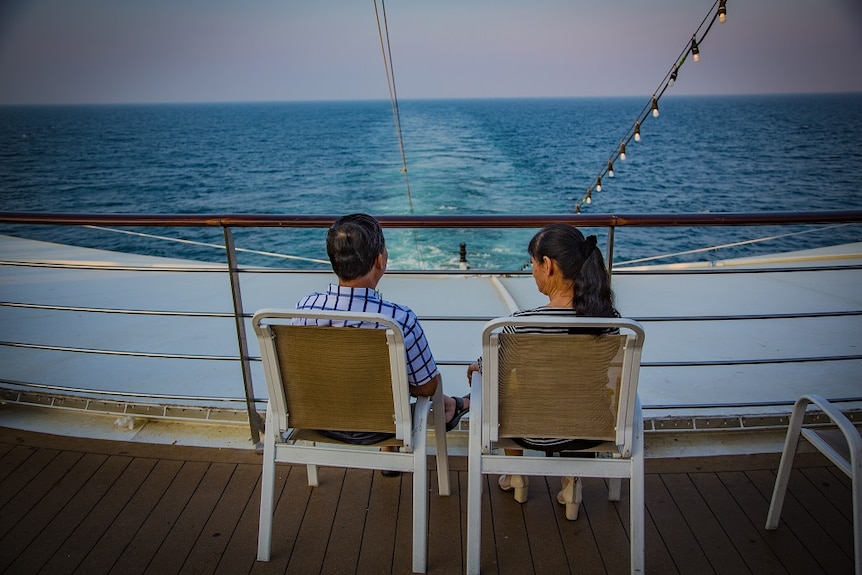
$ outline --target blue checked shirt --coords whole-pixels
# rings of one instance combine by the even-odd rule
[[[414,312],[407,307],[384,300],[378,292],[369,288],[353,288],[330,284],[327,293],[315,292],[302,299],[297,305],[297,309],[337,310],[379,313],[392,317],[402,330],[405,343],[408,383],[414,386],[422,385],[428,382],[438,374],[438,370],[422,328]],[[335,328],[346,324],[351,327],[378,328],[380,324],[368,322],[336,322]],[[334,325],[331,321],[322,322],[314,320],[317,325]],[[305,324],[313,320],[293,320]]]

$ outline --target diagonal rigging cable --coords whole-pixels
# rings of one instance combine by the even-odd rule
[[[384,0],[381,0],[381,6],[383,14],[384,26],[381,30],[380,16],[377,5],[377,0],[374,0],[375,13],[384,66],[386,73],[387,84],[394,122],[402,160],[402,167],[401,172],[405,175],[410,211],[413,215],[413,206],[405,152],[403,141],[400,119],[400,112],[398,104],[394,70],[392,62],[391,49],[389,38],[388,22],[386,17],[385,4]],[[385,30],[385,41],[384,38],[384,28]]]
[[[386,16],[385,1],[380,0],[383,17],[383,28],[381,28],[380,13],[378,9],[377,0],[373,0],[379,38],[387,82],[391,107],[402,160],[402,172],[405,178],[410,214],[414,213],[413,203],[402,133],[395,80],[394,67],[392,62],[391,47],[389,39],[388,21]],[[422,254],[419,248],[418,237],[414,228],[413,233],[417,256],[422,264]]]

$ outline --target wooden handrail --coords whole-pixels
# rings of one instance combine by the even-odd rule
[[[634,214],[554,214],[520,215],[375,215],[383,227],[396,228],[535,228],[554,223],[566,223],[587,227],[745,226],[758,225],[844,223],[862,222],[862,210],[833,210],[810,212],[758,212]],[[273,227],[314,228],[327,227],[340,215],[262,214],[117,214],[26,212],[0,212],[0,223],[59,225],[119,225],[142,226],[219,227]]]

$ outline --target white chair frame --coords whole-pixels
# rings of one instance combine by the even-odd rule
[[[467,553],[467,574],[479,574],[480,566],[482,477],[486,474],[506,474],[610,478],[609,500],[620,501],[621,478],[630,479],[630,537],[631,573],[644,573],[644,465],[642,412],[636,393],[644,335],[644,329],[635,321],[618,318],[602,318],[521,316],[495,319],[486,324],[482,334],[483,376],[475,375],[472,383],[468,470]],[[612,458],[567,458],[523,455],[515,457],[498,454],[494,443],[498,441],[498,354],[499,346],[498,333],[506,326],[579,328],[619,328],[627,337],[623,362],[615,441],[605,443],[591,451],[611,450]]]
[[[271,552],[276,462],[307,465],[309,486],[318,486],[317,465],[339,467],[390,470],[413,473],[413,572],[425,573],[427,565],[428,480],[427,475],[427,423],[430,407],[434,406],[434,423],[439,494],[446,497],[450,494],[449,475],[442,384],[438,384],[434,398],[418,397],[411,417],[404,339],[400,327],[389,317],[379,314],[336,311],[263,309],[254,314],[252,324],[259,340],[269,398],[264,438],[258,553],[258,561],[269,561]],[[287,403],[272,328],[273,323],[290,323],[294,319],[317,319],[336,322],[375,322],[385,327],[390,362],[396,438],[403,443],[398,452],[382,452],[375,446],[362,446],[336,442],[328,443],[296,442],[290,438],[291,430]]]
[[[800,396],[796,401],[790,419],[765,527],[768,531],[777,529],[800,435],[831,461],[844,473],[851,478],[855,573],[862,575],[862,435],[850,420],[834,405],[820,395],[809,394]],[[809,404],[813,404],[825,414],[838,429],[843,437],[844,444],[839,443],[842,438],[822,428],[803,427],[806,412]]]

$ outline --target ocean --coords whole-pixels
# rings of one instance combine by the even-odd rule
[[[409,192],[389,101],[0,107],[0,195],[3,211],[171,214],[341,214],[359,211],[375,214],[570,214],[643,109],[645,98],[583,98],[401,101],[399,107]],[[671,213],[808,211],[862,208],[862,94],[705,97],[674,97],[672,93],[661,98],[659,118],[648,117],[641,126],[642,141],[628,143],[626,161],[615,161],[615,178],[605,178],[582,213]],[[862,240],[862,226],[797,226],[792,227],[619,229],[615,241],[615,263],[741,242],[729,249],[666,257],[653,263],[732,258]],[[391,269],[457,268],[459,244],[466,243],[470,265],[478,269],[517,270],[527,261],[526,244],[534,230],[392,230],[387,230]],[[118,251],[222,262],[223,251],[204,244],[223,244],[220,229],[47,227],[3,225],[0,233]],[[235,230],[241,264],[326,269],[325,231],[271,229]],[[604,230],[583,230],[605,238]]]

